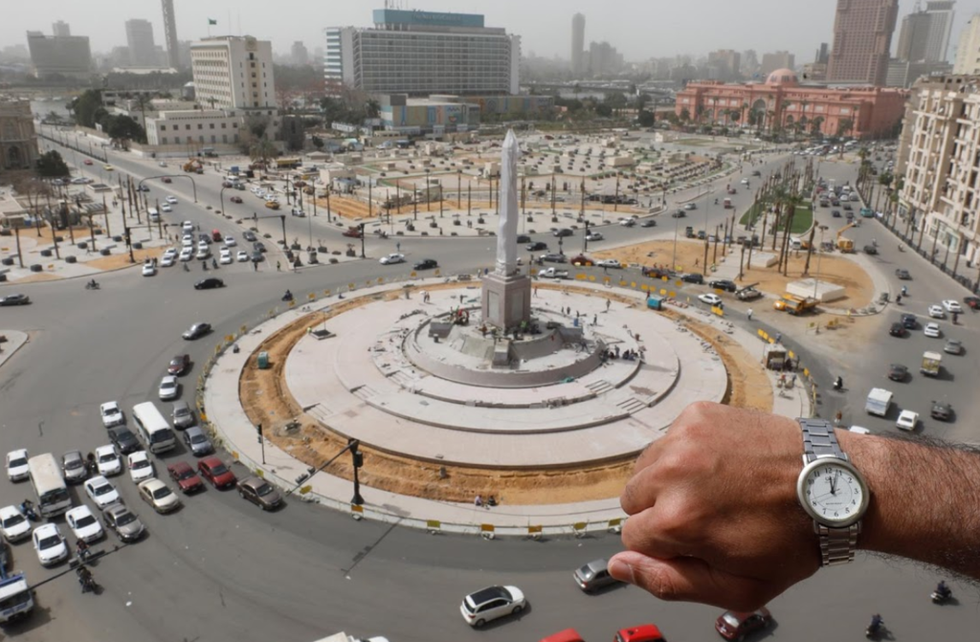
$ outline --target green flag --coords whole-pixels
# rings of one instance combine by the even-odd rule
[[[217,20],[208,18],[208,22],[209,26],[213,25],[217,25]]]

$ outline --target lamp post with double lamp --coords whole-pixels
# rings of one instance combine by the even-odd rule
[[[462,169],[457,169],[457,210],[461,210],[461,183]]]
[[[430,173],[431,169],[427,168],[425,170],[426,179],[425,180],[425,192],[427,200],[427,212],[431,212],[431,192],[429,180]]]

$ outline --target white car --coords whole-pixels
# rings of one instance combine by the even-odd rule
[[[160,267],[169,267],[174,266],[177,255],[175,251],[173,254],[164,254],[160,261]]]
[[[85,492],[100,509],[117,502],[121,500],[118,492],[112,484],[104,476],[97,476],[87,480],[84,484]]]
[[[224,241],[225,246],[228,247],[232,247],[237,245],[237,241],[234,237],[229,235],[230,236],[225,236]]]
[[[26,480],[29,475],[28,461],[29,457],[27,449],[17,449],[7,453],[6,460],[6,467],[8,478],[14,482]]]
[[[112,476],[122,472],[122,465],[118,455],[113,445],[105,445],[95,449],[96,462],[99,475],[106,477]]]
[[[405,262],[405,258],[403,254],[399,253],[392,253],[386,256],[385,256],[380,259],[380,263],[384,265],[394,264],[401,263]]]
[[[33,545],[42,566],[51,566],[68,558],[69,551],[64,538],[56,524],[46,523],[34,529],[32,536]]]
[[[70,181],[72,185],[73,184],[86,184],[88,179],[87,179],[83,177],[76,177]]]
[[[155,472],[153,464],[148,455],[145,451],[140,450],[132,453],[127,456],[127,462],[130,476],[134,483],[138,484],[143,481],[149,478],[155,477]]]
[[[584,237],[588,241],[599,241],[604,239],[603,235],[598,232],[590,232]]]
[[[163,203],[160,208],[162,212],[167,213],[168,213],[172,212],[172,208],[170,204],[168,203]]]
[[[188,245],[184,246],[180,253],[179,258],[180,261],[185,262],[190,261],[194,255],[193,247]]]
[[[157,271],[155,266],[151,262],[143,263],[142,270],[142,276],[147,277],[156,275]]]
[[[925,326],[923,331],[925,336],[932,338],[938,338],[942,335],[938,323],[930,323]]]
[[[942,307],[938,305],[931,305],[928,309],[928,313],[929,317],[934,318],[941,319],[945,318],[945,313]]]
[[[199,247],[195,255],[195,259],[200,260],[206,260],[210,255],[210,251],[206,247],[203,249]]]
[[[943,300],[942,304],[946,311],[950,313],[962,313],[963,310],[959,302],[955,300]]]
[[[236,258],[238,262],[249,262],[250,258],[247,252],[243,250],[239,250],[237,253]]]
[[[93,514],[87,505],[83,505],[69,510],[65,515],[67,524],[76,538],[87,543],[91,543],[100,539],[104,536],[104,531],[100,522]]]
[[[161,161],[157,164],[161,167],[167,167],[167,163],[165,161]]]
[[[179,389],[179,383],[177,377],[170,375],[162,377],[158,390],[159,398],[164,401],[175,399],[178,395]]]
[[[175,204],[178,202],[177,198],[172,195],[170,195],[166,197],[166,202],[171,204]]]
[[[226,248],[223,248],[220,253],[219,263],[224,264],[230,264],[234,262],[234,260],[230,250]]]
[[[522,591],[514,586],[491,586],[465,596],[460,607],[460,611],[465,621],[472,627],[479,628],[488,622],[509,615],[518,615],[526,606],[526,600]]]
[[[601,259],[596,262],[596,266],[600,267],[622,269],[622,264],[618,260],[614,259]]]
[[[115,426],[122,425],[126,422],[124,415],[116,401],[111,401],[100,404],[100,414],[104,425],[107,429]]]
[[[619,219],[619,223],[621,226],[630,227],[634,226],[636,223],[636,217],[626,217]]]
[[[710,293],[706,293],[698,295],[698,299],[704,303],[708,304],[712,306],[719,306],[724,304],[720,296]]]
[[[16,542],[22,540],[30,535],[31,527],[30,522],[24,514],[15,506],[12,505],[0,508],[0,532],[5,540],[9,542]]]
[[[181,503],[179,498],[166,484],[156,478],[143,481],[138,486],[139,493],[142,499],[152,506],[155,511],[159,513],[165,513],[173,511],[180,507]]]
[[[897,428],[908,431],[913,431],[916,429],[918,422],[919,414],[910,410],[902,410],[896,422]]]
[[[192,233],[195,228],[194,222],[188,220],[182,221],[182,231],[186,233]]]

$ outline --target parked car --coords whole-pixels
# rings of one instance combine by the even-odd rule
[[[30,536],[31,532],[31,524],[29,519],[22,513],[18,507],[12,505],[0,508],[0,533],[2,533],[3,539],[11,543],[17,542]]]
[[[727,611],[718,617],[715,626],[717,632],[724,638],[730,640],[742,640],[747,635],[770,626],[773,618],[767,608],[763,607],[753,612],[747,612]]]
[[[90,508],[86,505],[83,505],[70,509],[65,515],[66,522],[77,540],[81,540],[87,543],[91,543],[100,540],[104,535],[104,531],[101,523],[93,514]]]
[[[139,540],[145,532],[145,528],[138,516],[123,504],[118,503],[107,507],[103,511],[103,515],[107,527],[111,530],[116,533],[120,540],[127,543]]]
[[[200,477],[188,463],[182,461],[168,465],[167,470],[171,479],[177,483],[179,489],[185,494],[204,490],[204,484]]]
[[[188,428],[196,424],[196,417],[194,412],[186,401],[177,401],[173,403],[172,412],[172,421],[174,426],[177,430]]]
[[[155,477],[155,470],[153,464],[148,455],[145,451],[139,450],[128,455],[127,460],[127,464],[132,481],[137,484],[151,477]]]
[[[658,627],[652,624],[645,624],[636,627],[628,628],[619,630],[614,638],[614,642],[666,642]]]
[[[379,262],[383,265],[388,265],[401,263],[405,262],[405,256],[402,254],[397,252],[395,253],[391,253],[381,258]]]
[[[197,467],[199,475],[209,481],[216,488],[228,488],[236,485],[237,479],[234,474],[218,457],[212,456],[200,460]]]
[[[717,307],[723,306],[723,302],[720,296],[710,293],[706,293],[698,295],[698,299],[702,302],[712,306]]]
[[[244,499],[251,502],[264,510],[271,510],[282,504],[283,500],[282,495],[270,484],[266,480],[253,476],[238,481],[237,488],[239,495]]]
[[[84,459],[81,452],[77,450],[73,450],[65,453],[62,459],[62,469],[63,475],[67,483],[80,483],[86,479],[88,475],[88,470]]]
[[[17,449],[7,453],[6,458],[6,470],[8,478],[13,482],[23,481],[29,478],[29,469],[28,465],[29,455],[27,449]]]
[[[620,582],[609,574],[607,560],[603,558],[595,560],[581,567],[573,572],[573,577],[579,588],[585,592],[591,592],[610,585],[616,584]]]
[[[213,446],[208,438],[199,427],[194,426],[186,429],[183,433],[183,440],[188,449],[195,456],[202,456],[210,453],[214,450]]]
[[[526,600],[522,591],[514,586],[497,586],[483,588],[464,597],[460,606],[460,611],[465,621],[472,627],[479,628],[488,622],[505,616],[518,614],[526,607]]]
[[[703,275],[699,273],[690,273],[682,276],[681,280],[688,283],[697,284],[703,284],[704,280]]]
[[[116,475],[122,473],[122,465],[118,454],[114,445],[106,445],[96,448],[94,452],[98,474],[105,477]]]
[[[45,567],[51,566],[67,559],[69,555],[68,547],[62,534],[57,525],[50,523],[46,523],[35,528],[32,534],[33,546],[36,552],[40,564]]]
[[[730,280],[726,279],[718,279],[709,281],[708,285],[710,288],[724,291],[734,293],[738,288],[737,284]]]
[[[110,440],[120,453],[124,455],[140,450],[142,446],[132,431],[125,427],[118,427],[109,430],[109,434]]]
[[[178,496],[172,492],[170,488],[163,482],[155,478],[142,481],[138,486],[140,497],[145,501],[158,513],[166,513],[171,512],[177,509],[181,506],[181,502]]]
[[[117,502],[120,501],[120,496],[117,490],[109,480],[100,475],[87,480],[84,484],[84,488],[86,493],[89,497],[100,509]]]
[[[972,310],[976,310],[980,309],[980,297],[972,296],[968,296],[963,299],[964,304]]]

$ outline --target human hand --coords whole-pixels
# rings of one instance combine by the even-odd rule
[[[649,447],[636,462],[634,477],[629,481],[620,500],[628,518],[621,534],[627,550],[610,559],[610,573],[618,579],[632,583],[665,600],[695,601],[741,611],[752,611],[818,570],[820,562],[818,542],[811,521],[797,501],[796,482],[802,467],[802,435],[797,422],[787,418],[702,401],[688,406],[673,423],[667,434]]]

